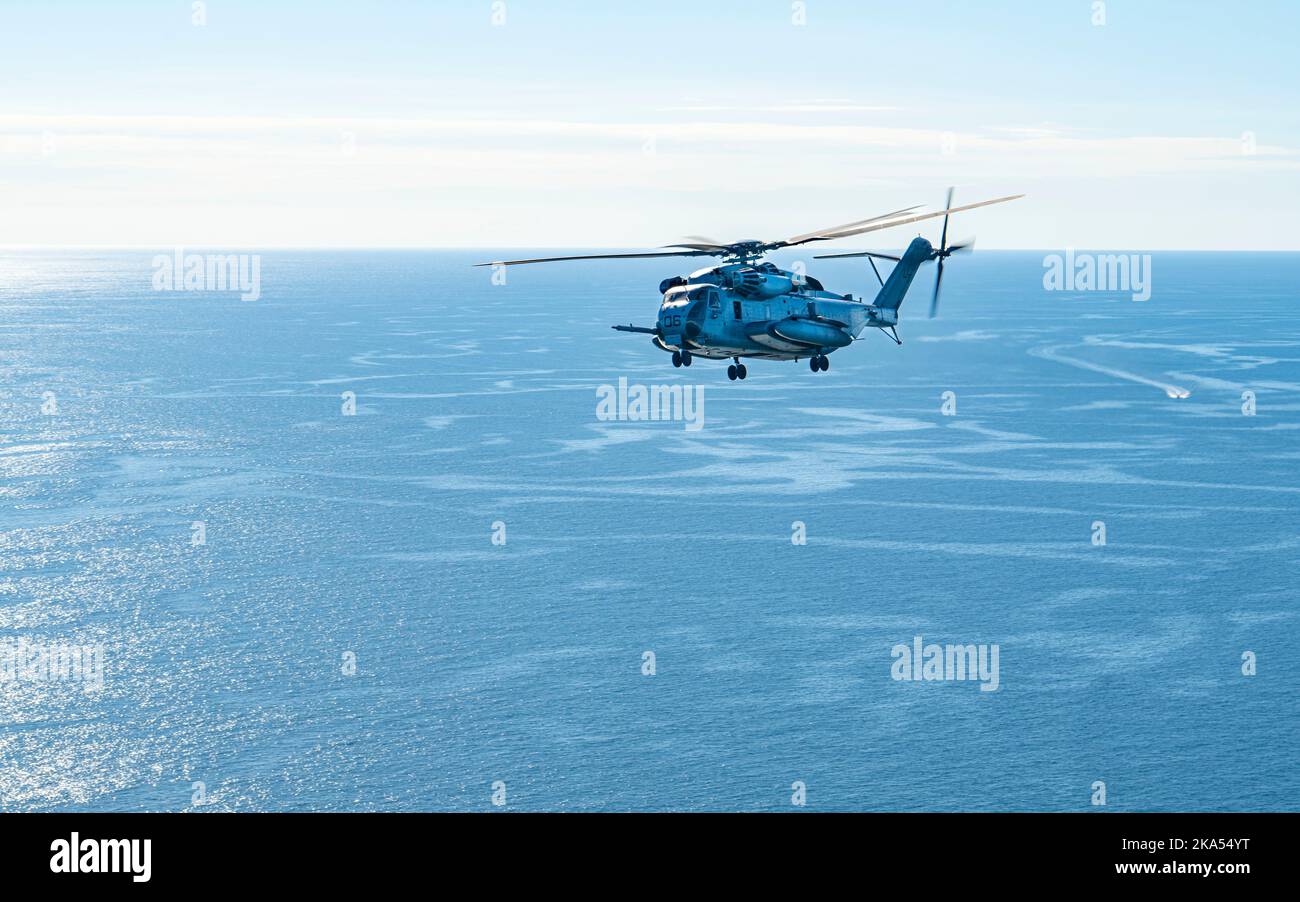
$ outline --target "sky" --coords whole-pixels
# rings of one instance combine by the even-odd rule
[[[1300,2],[1263,0],[1239,4],[1190,0],[1024,0],[908,3],[754,0],[357,2],[118,0],[114,3],[0,0],[0,246],[650,248],[700,234],[720,241],[784,237],[917,204],[939,208],[950,184],[959,203],[1023,192],[1024,200],[970,213],[953,227],[988,248],[1300,250]],[[868,246],[899,246],[925,225],[874,236]]]

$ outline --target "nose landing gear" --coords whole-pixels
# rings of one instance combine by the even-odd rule
[[[825,355],[818,355],[809,359],[810,370],[814,372],[826,372],[829,368],[829,358]]]
[[[692,360],[692,353],[688,350],[682,350],[680,351],[673,351],[672,356],[672,362],[674,367],[691,366]]]
[[[740,363],[739,358],[734,358],[736,363],[728,366],[727,372],[729,380],[734,381],[738,379],[743,381],[747,376],[747,370],[744,364]]]

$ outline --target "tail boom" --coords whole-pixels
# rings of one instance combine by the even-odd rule
[[[934,248],[927,239],[918,236],[912,241],[876,297],[873,305],[884,310],[897,311],[921,265],[934,258]]]

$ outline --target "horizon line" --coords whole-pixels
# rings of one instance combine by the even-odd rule
[[[191,248],[248,251],[477,251],[499,253],[507,251],[642,251],[649,253],[667,249],[632,245],[605,246],[599,245],[521,245],[499,246],[437,245],[369,245],[361,244],[315,245],[275,244],[254,245],[198,242],[178,244],[0,244],[0,251],[93,250],[124,251],[159,251]],[[1300,246],[1293,248],[1144,247],[1122,249],[1112,246],[1065,245],[1048,247],[1008,247],[980,248],[982,252],[1019,252],[1104,251],[1109,253],[1162,252],[1205,253],[1300,253]],[[784,247],[766,255],[788,252]],[[822,248],[818,250],[852,250],[848,248]]]

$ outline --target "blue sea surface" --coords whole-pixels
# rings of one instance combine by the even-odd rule
[[[810,810],[1094,810],[1095,783],[1105,783],[1106,810],[1300,810],[1297,566],[1300,562],[1300,255],[1153,253],[1151,300],[1134,303],[1126,292],[1044,291],[1043,252],[980,252],[949,264],[940,319],[925,319],[932,272],[926,267],[903,308],[902,347],[873,332],[814,375],[804,363],[749,361],[749,379],[732,384],[716,361],[678,369],[643,336],[612,332],[612,323],[654,324],[660,279],[690,266],[657,260],[510,269],[504,286],[470,264],[499,252],[263,252],[259,301],[224,291],[154,291],[152,251],[5,252],[0,264],[0,640],[103,645],[104,685],[12,679],[0,684],[0,809],[32,810],[493,810],[493,784],[504,783],[505,810],[789,810],[799,782]],[[634,385],[703,385],[704,425],[598,420],[597,390],[622,378]],[[894,680],[894,646],[923,642],[998,645],[999,683]],[[861,260],[808,262],[828,288],[869,296],[875,279]],[[941,413],[943,392],[955,393],[956,415]]]

